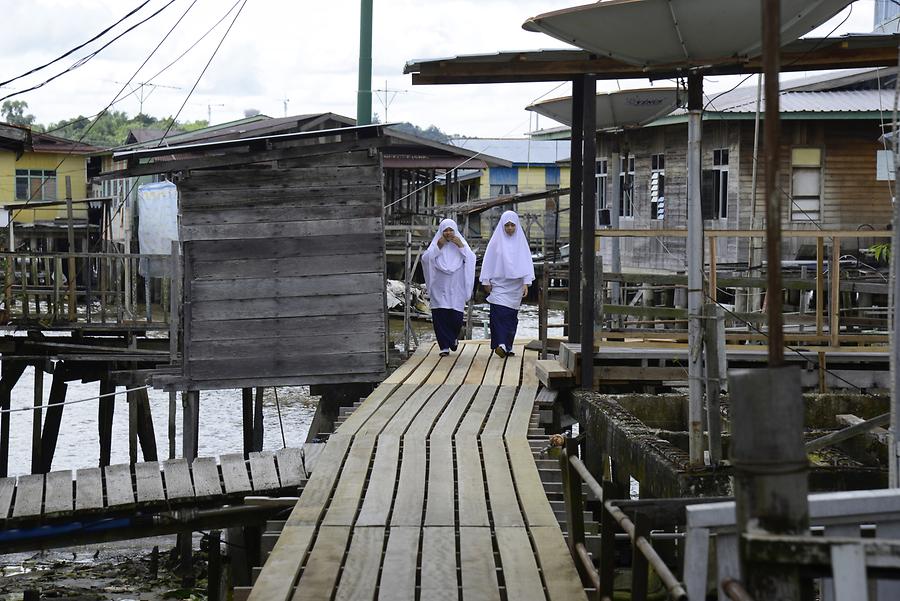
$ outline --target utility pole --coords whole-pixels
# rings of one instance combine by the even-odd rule
[[[703,466],[703,395],[702,383],[703,307],[703,267],[704,263],[701,191],[701,151],[703,95],[703,73],[693,72],[688,75],[688,145],[687,168],[688,208],[687,212],[688,308],[688,336],[689,344],[688,367],[689,409],[688,413],[689,441],[689,458],[692,466]]]
[[[373,0],[361,0],[360,35],[357,110],[357,125],[367,125],[372,123],[372,92],[371,87],[372,65],[372,28]]]

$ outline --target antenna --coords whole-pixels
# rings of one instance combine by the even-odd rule
[[[288,104],[290,101],[290,99],[286,97],[281,99],[283,104],[283,116],[287,118],[287,110]]]
[[[208,103],[207,106],[208,111],[208,115],[207,124],[210,125],[212,124],[211,117],[211,110],[213,106],[218,107],[223,107],[226,105],[222,104],[216,104]]]
[[[409,91],[400,89],[397,90],[389,89],[387,80],[386,79],[384,89],[373,90],[384,108],[384,122],[388,123],[388,109],[395,99],[397,94],[405,94]]]
[[[132,91],[137,93],[139,104],[139,114],[143,114],[143,104],[156,89],[161,88],[176,90],[183,90],[182,87],[158,84],[156,84],[149,82],[129,82],[127,84]],[[115,84],[125,85],[125,82],[121,82],[112,80]],[[145,93],[144,88],[149,87],[149,91]]]

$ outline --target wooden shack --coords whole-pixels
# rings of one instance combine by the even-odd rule
[[[373,126],[292,134],[136,152],[124,157],[145,172],[158,165],[174,178],[178,186],[182,277],[181,368],[153,379],[154,384],[177,390],[194,390],[380,381],[385,376],[386,354],[385,269],[382,170],[380,154],[381,128]],[[163,162],[146,163],[158,156]]]

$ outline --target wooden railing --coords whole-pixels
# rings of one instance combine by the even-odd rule
[[[2,325],[23,325],[32,324],[50,327],[125,325],[147,329],[166,329],[170,321],[172,277],[146,278],[142,276],[141,262],[166,263],[171,274],[171,255],[151,255],[112,253],[69,253],[11,252],[0,252],[0,281],[3,304]]]

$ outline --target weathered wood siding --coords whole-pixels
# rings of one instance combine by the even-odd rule
[[[383,379],[385,367],[384,237],[382,219],[382,171],[379,157],[361,151],[292,161],[271,169],[248,169],[196,172],[179,182],[185,267],[184,344],[184,369],[191,388],[202,389],[374,381]]]

